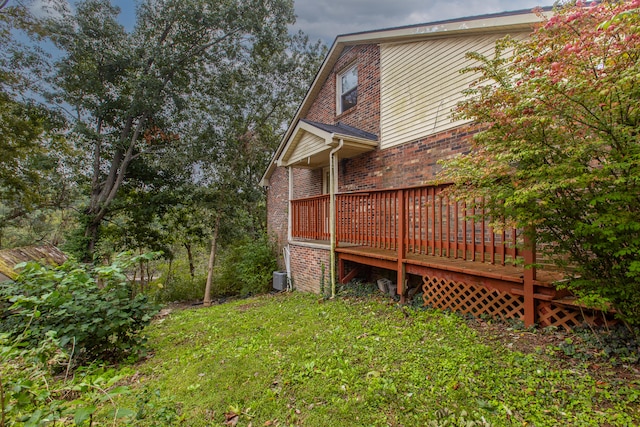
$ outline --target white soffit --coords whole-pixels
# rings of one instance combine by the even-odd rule
[[[352,135],[328,132],[313,125],[300,120],[286,143],[280,155],[277,160],[277,165],[287,167],[287,166],[311,168],[316,168],[328,164],[329,160],[329,152],[333,149],[339,146],[342,139],[343,145],[339,153],[340,158],[346,158],[353,157],[366,152],[374,150],[378,146],[378,142],[364,138],[360,138]]]

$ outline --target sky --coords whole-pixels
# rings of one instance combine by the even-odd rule
[[[553,6],[554,0],[356,0],[294,0],[297,21],[292,30],[296,31],[300,29],[306,33],[312,41],[320,39],[330,46],[337,35],[407,25],[427,23],[436,21],[509,11],[531,9],[537,6]],[[135,0],[111,0],[121,8],[121,21],[128,29],[132,28],[135,21]]]
[[[295,10],[298,17],[296,26],[308,34],[311,40],[323,39],[329,46],[337,35],[407,25],[426,23],[443,20],[516,10],[531,9],[537,6],[553,6],[554,0],[393,0],[295,0]]]

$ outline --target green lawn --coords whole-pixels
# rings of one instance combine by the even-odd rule
[[[120,403],[138,410],[140,419],[135,425],[165,425],[181,422],[188,426],[236,425],[241,426],[427,426],[454,425],[537,426],[640,425],[640,384],[631,382],[596,381],[579,365],[570,369],[552,368],[541,355],[513,352],[501,346],[487,346],[460,317],[427,310],[401,308],[388,300],[371,297],[323,301],[316,295],[292,293],[237,301],[208,308],[177,310],[152,325],[148,331],[153,356],[135,367],[136,373],[130,375],[133,392]],[[473,420],[478,424],[464,424],[462,419]]]

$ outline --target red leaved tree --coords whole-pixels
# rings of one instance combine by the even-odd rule
[[[459,105],[458,113],[461,117],[474,120],[487,129],[476,137],[474,152],[446,163],[443,178],[456,182],[455,191],[459,197],[472,198],[483,197],[494,218],[509,218],[523,228],[534,227],[537,231],[537,238],[556,260],[567,261],[576,268],[569,287],[587,301],[612,303],[622,318],[632,323],[640,322],[640,0],[585,3],[579,2],[559,9],[524,41],[502,40],[496,45],[496,55],[490,58],[471,53],[479,65],[465,71],[479,73],[479,79],[468,91],[468,99]]]

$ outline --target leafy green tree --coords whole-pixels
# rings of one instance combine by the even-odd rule
[[[292,2],[288,0],[215,1],[211,0],[165,1],[147,0],[140,3],[137,10],[137,24],[130,34],[117,21],[118,9],[107,0],[86,0],[76,3],[76,13],[67,12],[52,24],[53,39],[63,55],[56,67],[55,83],[59,89],[54,99],[72,106],[75,115],[77,140],[85,148],[92,170],[89,187],[90,199],[85,212],[85,257],[94,251],[100,227],[128,179],[132,165],[144,157],[172,159],[188,150],[189,137],[180,131],[198,118],[193,112],[203,88],[222,88],[223,93],[211,93],[220,109],[231,108],[223,103],[224,87],[220,84],[230,75],[236,75],[291,47],[287,30],[294,19]]]
[[[173,238],[172,241],[185,248],[190,275],[192,282],[195,278],[196,274],[196,269],[194,257],[194,247],[203,246],[207,236],[211,234],[208,229],[210,222],[205,219],[209,212],[193,203],[189,205],[183,205],[174,207],[164,218],[167,223],[169,231]]]
[[[319,43],[310,46],[306,37],[300,33],[292,38],[292,45],[274,51],[266,52],[262,49],[254,52],[254,60],[249,68],[231,70],[214,86],[206,88],[203,92],[206,105],[200,110],[203,116],[192,133],[198,136],[199,145],[203,150],[203,157],[210,160],[200,165],[203,181],[214,201],[208,208],[214,210],[216,219],[210,246],[210,256],[208,280],[204,299],[206,305],[212,284],[217,245],[233,250],[242,239],[261,240],[265,232],[265,197],[258,184],[261,177],[288,121],[294,113],[325,53],[324,47]]]
[[[469,98],[459,106],[459,116],[476,121],[485,130],[476,136],[473,153],[446,163],[443,179],[456,181],[455,192],[460,198],[483,199],[493,218],[509,218],[524,228],[536,228],[538,243],[558,261],[566,261],[576,270],[569,285],[579,296],[611,303],[624,320],[640,324],[640,108],[640,0],[628,1],[607,1],[585,4],[578,2],[559,9],[525,41],[503,40],[497,44],[495,56],[490,58],[473,54],[480,64],[468,70],[480,74],[477,84],[468,91]]]
[[[46,179],[52,179],[59,182],[56,176],[60,158],[56,153],[65,150],[64,141],[57,132],[65,125],[45,109],[31,102],[21,102],[11,98],[8,93],[0,93],[0,199],[9,211],[0,217],[0,221],[5,222],[23,216],[36,207],[48,203],[53,203],[56,197],[54,188],[45,189]]]
[[[69,200],[65,197],[69,193],[61,167],[63,157],[68,150],[61,132],[66,125],[61,117],[30,97],[40,89],[47,58],[44,52],[37,47],[27,45],[26,40],[42,37],[46,34],[40,20],[29,13],[30,2],[16,4],[3,2],[0,12],[0,36],[3,45],[0,55],[0,238],[7,227],[27,218],[35,211],[60,206]],[[4,243],[1,238],[0,245]]]

